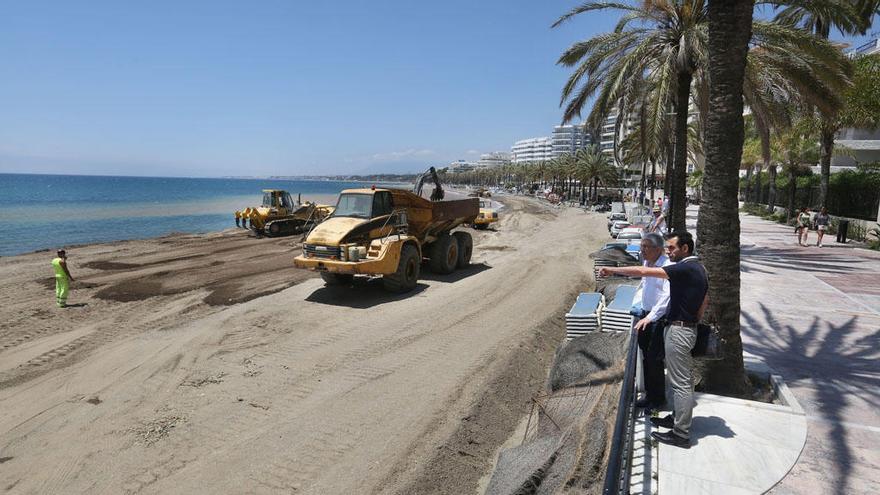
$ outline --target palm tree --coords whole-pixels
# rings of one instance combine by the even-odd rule
[[[587,148],[579,150],[575,155],[576,175],[582,184],[589,184],[589,190],[588,195],[591,201],[596,202],[598,195],[598,189],[600,184],[608,187],[616,184],[618,173],[614,166],[609,164],[606,155],[599,150],[597,146],[591,146]]]
[[[795,201],[798,177],[804,175],[809,170],[809,166],[814,164],[820,159],[820,148],[809,119],[802,119],[786,131],[778,134],[773,140],[772,146],[774,155],[788,177],[788,195],[787,216],[789,220],[795,213]]]
[[[780,0],[774,2],[780,10],[777,18],[780,22],[798,26],[813,33],[818,37],[827,40],[833,27],[845,35],[864,34],[871,27],[874,14],[880,13],[880,0],[810,0],[794,2]],[[835,121],[836,115],[823,114],[820,140],[822,148],[820,167],[821,171],[819,205],[825,206],[830,175],[830,166],[834,145],[834,136],[840,128],[840,123]]]
[[[563,88],[561,102],[565,107],[563,119],[566,123],[579,115],[590,97],[599,92],[587,122],[592,127],[598,127],[601,122],[613,109],[617,109],[621,122],[628,115],[632,104],[625,98],[636,93],[645,73],[656,81],[657,91],[651,110],[660,117],[667,112],[671,103],[674,108],[674,127],[673,178],[671,187],[673,227],[684,228],[685,182],[687,159],[687,128],[692,80],[696,71],[706,63],[706,12],[704,0],[687,0],[676,2],[657,0],[648,0],[638,6],[589,1],[573,9],[553,23],[555,27],[582,13],[607,9],[621,10],[624,14],[614,31],[573,45],[563,53],[557,62],[567,67],[578,66]],[[588,80],[578,89],[585,75]]]
[[[615,30],[572,45],[559,58],[558,63],[575,69],[561,92],[565,122],[577,117],[590,97],[596,97],[586,125],[597,127],[608,114],[618,113],[617,126],[633,113],[646,115],[649,126],[646,137],[656,140],[671,109],[674,120],[673,142],[681,145],[665,146],[667,158],[667,186],[672,199],[671,224],[674,228],[684,228],[686,168],[689,138],[687,128],[692,94],[698,128],[704,127],[707,117],[709,80],[706,76],[708,19],[705,0],[647,0],[638,6],[588,1],[564,15],[555,23],[555,27],[579,14],[604,9],[620,10],[623,14]],[[763,130],[765,161],[769,160],[769,129],[779,123],[779,107],[771,104],[775,101],[803,97],[811,99],[825,111],[829,111],[840,98],[834,96],[846,82],[845,73],[846,60],[834,46],[790,25],[756,21],[752,43],[757,46],[749,53],[747,71],[750,76],[743,86],[744,96]],[[835,0],[804,0],[816,2]]]
[[[718,329],[727,344],[723,348],[724,360],[712,362],[705,371],[704,380],[714,390],[738,394],[745,392],[747,383],[743,362],[739,321],[740,315],[740,227],[738,211],[738,172],[744,140],[743,105],[743,85],[752,29],[753,0],[726,1],[708,0],[708,111],[706,120],[705,139],[706,160],[703,184],[706,200],[701,204],[697,226],[700,255],[705,265],[710,282],[709,291],[710,304],[709,317],[717,322]]]

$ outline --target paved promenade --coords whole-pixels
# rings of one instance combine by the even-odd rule
[[[816,233],[810,232],[811,247],[799,247],[793,229],[748,215],[742,215],[742,332],[745,351],[760,357],[784,379],[806,413],[808,430],[806,446],[794,468],[770,493],[775,494],[835,494],[880,493],[880,253],[836,244],[832,236],[826,236],[823,249],[815,247]]]

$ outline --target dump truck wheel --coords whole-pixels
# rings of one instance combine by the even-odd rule
[[[326,285],[331,286],[335,286],[350,285],[353,281],[354,275],[350,274],[341,274],[337,273],[321,272],[320,274]]]
[[[404,245],[401,251],[401,255],[397,271],[393,274],[384,275],[382,281],[385,289],[391,292],[400,293],[408,292],[416,287],[420,269],[420,261],[418,251],[413,245]]]
[[[458,245],[458,251],[457,268],[461,269],[469,266],[472,255],[473,247],[473,237],[467,232],[459,231],[452,234]]]
[[[458,264],[459,254],[458,243],[455,237],[445,234],[436,240],[431,246],[429,265],[432,271],[439,274],[448,274],[453,272]]]

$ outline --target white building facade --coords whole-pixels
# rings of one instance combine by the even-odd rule
[[[512,162],[516,163],[522,163],[548,161],[553,159],[553,146],[551,137],[538,137],[521,140],[516,142],[511,149]]]
[[[552,146],[552,152],[555,159],[566,154],[574,154],[579,150],[587,147],[593,143],[591,133],[585,132],[584,125],[577,125],[569,124],[563,125],[555,126],[551,136]]]
[[[481,155],[479,161],[475,164],[479,168],[493,168],[506,165],[511,163],[512,159],[511,153],[498,151],[484,154]]]

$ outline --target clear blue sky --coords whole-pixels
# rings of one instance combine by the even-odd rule
[[[617,16],[602,13],[584,17],[552,31],[549,24],[578,2],[555,0],[449,0],[442,2],[387,1],[325,2],[285,1],[176,1],[5,2],[0,16],[0,172],[191,176],[324,174],[418,170],[429,164],[443,165],[455,159],[473,159],[485,151],[508,150],[515,140],[547,134],[560,119],[559,92],[569,72],[554,63],[570,43],[611,29]]]

